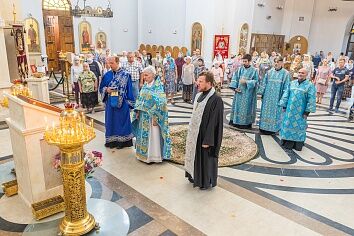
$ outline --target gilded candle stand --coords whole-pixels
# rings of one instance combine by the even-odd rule
[[[51,129],[47,126],[44,138],[48,143],[59,147],[61,152],[61,168],[64,192],[65,211],[65,215],[59,227],[61,235],[82,235],[89,232],[97,226],[94,218],[87,210],[85,186],[84,160],[83,151],[83,145],[95,138],[95,134],[93,126],[93,122],[91,119],[90,126],[86,124],[85,116],[75,111],[73,105],[67,102],[65,105],[65,110],[61,113],[59,126],[53,123]]]

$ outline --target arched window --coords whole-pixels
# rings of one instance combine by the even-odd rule
[[[349,58],[353,59],[354,57],[354,22],[350,30],[348,42],[347,47],[346,54]]]
[[[69,0],[43,0],[43,10],[59,10],[70,11],[71,9],[71,5]]]

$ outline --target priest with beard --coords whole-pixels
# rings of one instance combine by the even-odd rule
[[[222,141],[223,133],[223,121],[224,105],[222,99],[215,91],[213,86],[214,82],[214,75],[210,72],[202,72],[199,76],[197,82],[199,92],[196,96],[194,103],[192,117],[189,125],[186,145],[185,164],[186,176],[190,182],[194,184],[194,187],[198,187],[203,190],[217,186],[218,166],[218,159]]]

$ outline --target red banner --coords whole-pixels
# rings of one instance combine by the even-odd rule
[[[231,35],[215,35],[214,44],[214,58],[217,53],[220,53],[224,59],[227,58],[228,58],[229,54],[230,36]]]

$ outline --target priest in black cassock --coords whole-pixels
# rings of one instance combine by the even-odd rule
[[[217,186],[218,158],[223,136],[223,117],[224,107],[222,99],[215,91],[213,86],[214,82],[214,75],[210,72],[202,72],[199,76],[197,81],[199,93],[196,96],[194,104],[192,117],[189,126],[186,145],[185,165],[186,175],[189,181],[193,183],[195,187],[199,187],[203,190]]]

